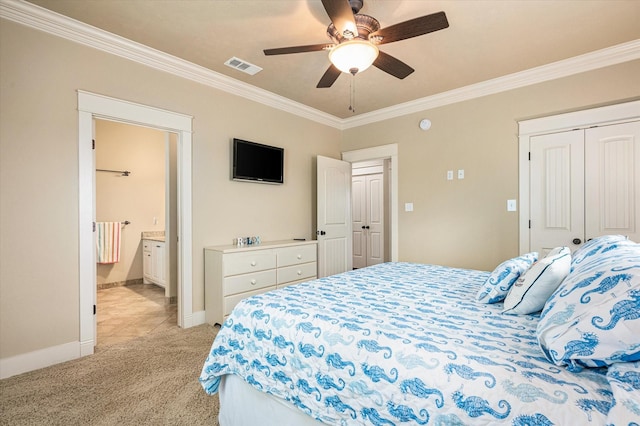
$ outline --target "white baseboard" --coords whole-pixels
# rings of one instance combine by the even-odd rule
[[[94,340],[83,342],[71,342],[64,344],[42,349],[27,353],[0,359],[0,379],[2,379],[74,359],[94,353]],[[206,323],[204,310],[202,311],[194,312],[187,323],[184,328],[188,328]]]
[[[81,357],[81,348],[79,342],[70,342],[65,344],[42,349],[27,353],[0,359],[0,380],[9,377],[49,366]]]

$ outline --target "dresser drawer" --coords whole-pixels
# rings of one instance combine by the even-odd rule
[[[316,261],[316,244],[309,244],[291,247],[282,248],[278,250],[278,265],[279,267],[299,264]]]
[[[272,269],[276,267],[276,254],[270,251],[256,251],[254,252],[237,253],[227,254],[224,258],[223,273],[224,277]]]
[[[276,285],[276,270],[270,270],[247,274],[225,277],[223,280],[223,296],[255,290],[262,288]]]
[[[306,278],[315,278],[317,273],[317,266],[316,262],[312,262],[304,264],[278,268],[277,273],[277,283],[280,284],[286,283],[292,281],[297,281],[302,280]]]
[[[242,299],[255,295],[267,292],[267,291],[274,290],[275,286],[269,287],[247,292],[224,297],[224,301],[223,316],[229,316],[233,309]]]

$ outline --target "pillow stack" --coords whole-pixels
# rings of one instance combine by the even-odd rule
[[[640,246],[621,236],[607,236],[591,240],[574,253],[571,272],[548,300],[537,328],[537,334],[540,347],[548,359],[557,365],[566,365],[570,371],[578,371],[585,367],[599,367],[621,362],[640,361]]]

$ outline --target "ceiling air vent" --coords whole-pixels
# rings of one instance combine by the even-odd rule
[[[238,58],[233,57],[225,62],[225,65],[251,75],[255,75],[257,73],[262,70],[262,68]]]

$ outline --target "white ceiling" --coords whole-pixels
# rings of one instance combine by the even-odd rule
[[[414,68],[415,72],[402,81],[373,67],[354,77],[356,114],[361,114],[426,97],[628,42],[640,39],[640,0],[630,0],[365,0],[361,13],[376,17],[383,28],[416,17],[442,11],[446,13],[450,27],[434,33],[380,46],[381,50],[394,56]],[[330,89],[316,89],[316,84],[330,64],[324,51],[289,55],[265,56],[262,49],[322,43],[327,42],[326,27],[330,22],[320,0],[30,0],[34,4],[153,48],[340,118],[350,118],[355,114],[349,111],[351,75],[342,74]],[[251,76],[226,66],[224,62],[234,56],[261,67],[263,71]]]

